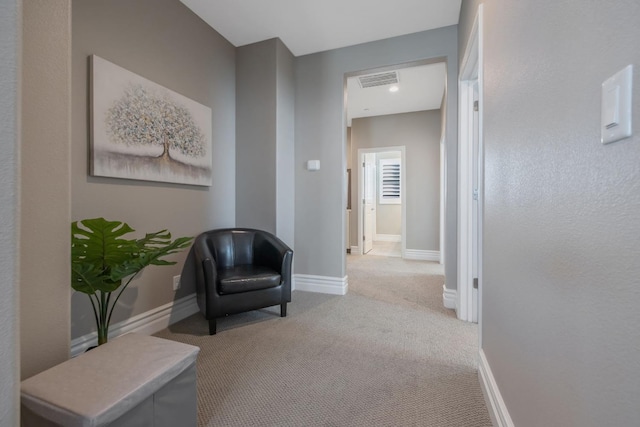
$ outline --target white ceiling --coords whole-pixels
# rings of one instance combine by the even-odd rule
[[[347,117],[349,127],[353,118],[366,117],[411,112],[425,110],[439,109],[443,98],[445,85],[446,66],[443,62],[394,70],[398,72],[399,82],[396,86],[400,89],[393,93],[389,91],[391,84],[362,89],[357,77],[351,77],[347,79]]]
[[[383,2],[371,0],[180,0],[236,47],[277,37],[297,56],[403,35],[426,30],[457,24],[462,0],[396,0]]]
[[[457,24],[462,0],[396,0],[385,2],[371,0],[179,0],[189,8],[236,47],[277,37],[297,56],[319,52]],[[445,65],[441,63],[398,70],[400,74],[400,90],[394,94],[388,91],[389,86],[361,89],[357,81],[348,80],[348,98],[347,113],[349,126],[352,118],[391,114],[440,108],[445,84]]]

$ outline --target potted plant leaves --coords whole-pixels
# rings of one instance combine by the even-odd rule
[[[91,302],[96,321],[99,345],[107,343],[110,320],[117,302],[123,292],[140,271],[150,265],[172,265],[177,262],[164,260],[166,256],[180,251],[191,245],[192,237],[181,237],[171,241],[171,234],[166,230],[147,234],[142,239],[127,239],[122,237],[135,231],[128,224],[118,221],[108,221],[103,218],[95,218],[73,222],[71,229],[71,245],[72,289],[87,294]]]

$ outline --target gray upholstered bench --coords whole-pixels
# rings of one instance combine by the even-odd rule
[[[200,348],[155,337],[133,334],[128,334],[21,382],[21,411],[22,425],[43,427],[56,426],[75,427],[152,425],[157,426],[197,426],[196,370],[195,363]]]

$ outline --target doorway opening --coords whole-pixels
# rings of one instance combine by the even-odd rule
[[[358,221],[358,241],[362,243],[361,253],[381,256],[402,257],[406,249],[406,198],[404,189],[406,185],[403,167],[405,163],[405,146],[365,149],[358,149]]]
[[[356,255],[374,254],[401,257],[407,259],[443,262],[443,240],[444,174],[445,160],[443,139],[445,123],[444,102],[446,95],[446,63],[443,57],[429,60],[353,73],[345,74],[345,113],[347,125],[345,151],[347,170],[345,175],[347,203],[345,246],[347,252]],[[409,101],[400,102],[401,97],[406,95]]]

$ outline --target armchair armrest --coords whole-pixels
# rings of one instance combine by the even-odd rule
[[[254,241],[254,264],[266,266],[280,273],[282,281],[283,290],[282,295],[282,302],[284,305],[283,312],[286,312],[286,303],[291,301],[292,260],[293,256],[293,251],[279,239],[270,233],[262,232],[256,234]]]
[[[203,234],[197,237],[194,243],[194,251],[197,275],[196,282],[196,292],[198,296],[204,296],[204,300],[207,306],[214,304],[218,296],[216,290],[217,271],[215,259],[210,249],[208,242],[208,236]]]
[[[291,267],[293,252],[290,248],[279,239],[270,233],[260,232],[255,235],[253,246],[254,256],[254,263],[260,265],[268,267],[280,273],[283,278],[291,276]]]

